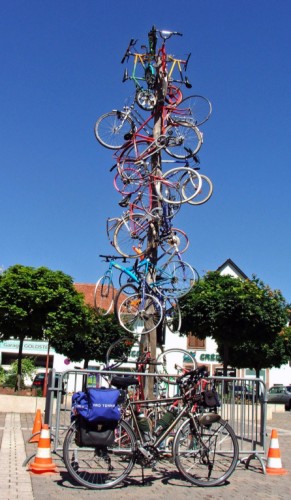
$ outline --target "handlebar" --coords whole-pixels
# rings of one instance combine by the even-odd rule
[[[104,258],[105,261],[108,262],[111,260],[123,259],[122,260],[124,261],[122,262],[127,262],[127,261],[126,257],[120,256],[105,255],[101,255],[101,254],[98,256]]]
[[[195,383],[202,378],[205,378],[209,376],[209,373],[206,366],[202,364],[202,366],[195,369],[187,372],[180,376],[177,380],[178,385],[182,385],[183,384],[185,379],[187,379],[187,382],[193,382]]]
[[[131,39],[129,44],[123,57],[121,61],[121,63],[122,65],[129,56],[130,54],[130,48],[134,46],[137,42],[137,40],[133,39]]]

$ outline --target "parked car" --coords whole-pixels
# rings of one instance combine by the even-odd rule
[[[272,387],[271,387],[267,393],[267,401],[268,403],[279,404],[283,404],[285,405],[285,409],[286,411],[291,410],[291,385],[286,386],[280,385],[276,385]]]
[[[39,372],[35,377],[32,384],[32,389],[40,389],[43,391],[45,379],[45,372]],[[59,379],[61,376],[60,374],[56,373],[55,376],[55,387],[58,388],[59,380]],[[55,398],[57,395],[57,391],[55,391],[54,394]],[[61,388],[64,389],[64,387]]]
[[[234,388],[234,397],[238,399],[252,400],[256,401],[256,396],[254,392],[254,395],[252,391],[248,386],[244,385],[235,385]]]

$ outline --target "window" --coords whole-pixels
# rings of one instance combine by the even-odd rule
[[[203,340],[198,339],[195,335],[189,334],[187,338],[187,348],[190,349],[198,349],[205,350],[206,346],[206,341],[205,339]]]

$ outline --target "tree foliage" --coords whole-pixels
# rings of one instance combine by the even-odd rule
[[[254,275],[252,280],[235,278],[229,275],[222,275],[216,271],[207,273],[185,298],[180,299],[183,317],[182,328],[184,334],[191,333],[201,339],[211,336],[217,342],[219,352],[223,360],[226,374],[226,367],[230,360],[230,353],[242,345],[253,344],[257,346],[274,343],[278,334],[286,324],[288,318],[286,301],[279,290],[272,290]],[[248,361],[244,358],[244,367],[250,367]]]
[[[79,333],[86,328],[88,319],[82,296],[74,288],[72,278],[60,271],[53,271],[43,267],[36,268],[24,266],[17,264],[4,271],[0,276],[0,330],[2,339],[9,339],[11,336],[20,340],[18,363],[18,380],[16,389],[20,387],[21,373],[21,365],[23,342],[26,337],[36,340],[43,339],[47,332],[57,334]]]
[[[99,362],[105,362],[106,353],[110,345],[116,340],[124,335],[124,331],[115,319],[113,315],[105,316],[100,316],[90,307],[86,305],[87,323],[85,331],[79,331],[63,332],[55,334],[54,329],[50,330],[49,334],[51,345],[55,348],[56,352],[63,354],[73,361],[80,361],[84,360],[84,369],[88,366],[89,360],[95,360]]]
[[[278,334],[276,334],[275,339],[270,342],[265,342],[257,343],[255,339],[244,342],[238,345],[234,345],[229,348],[229,364],[238,368],[245,368],[247,367],[256,371],[256,377],[259,378],[259,372],[264,368],[279,367],[283,364],[287,364],[291,356],[291,328],[288,327]],[[219,345],[218,348],[218,352],[221,356],[223,352],[223,346]]]

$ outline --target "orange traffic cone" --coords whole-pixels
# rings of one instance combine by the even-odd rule
[[[281,459],[278,438],[278,434],[276,430],[272,430],[271,436],[271,440],[267,458],[266,471],[268,474],[277,475],[282,475],[287,474],[287,470],[282,468],[282,464]]]
[[[28,441],[29,443],[39,442],[41,427],[42,429],[42,421],[41,410],[39,409],[37,409],[33,427],[32,431],[32,435]]]
[[[51,472],[49,473],[57,472],[57,466],[53,463],[51,455],[50,437],[50,433],[49,426],[45,423],[42,427],[36,455],[33,463],[29,465],[29,471],[36,473],[40,473]]]

